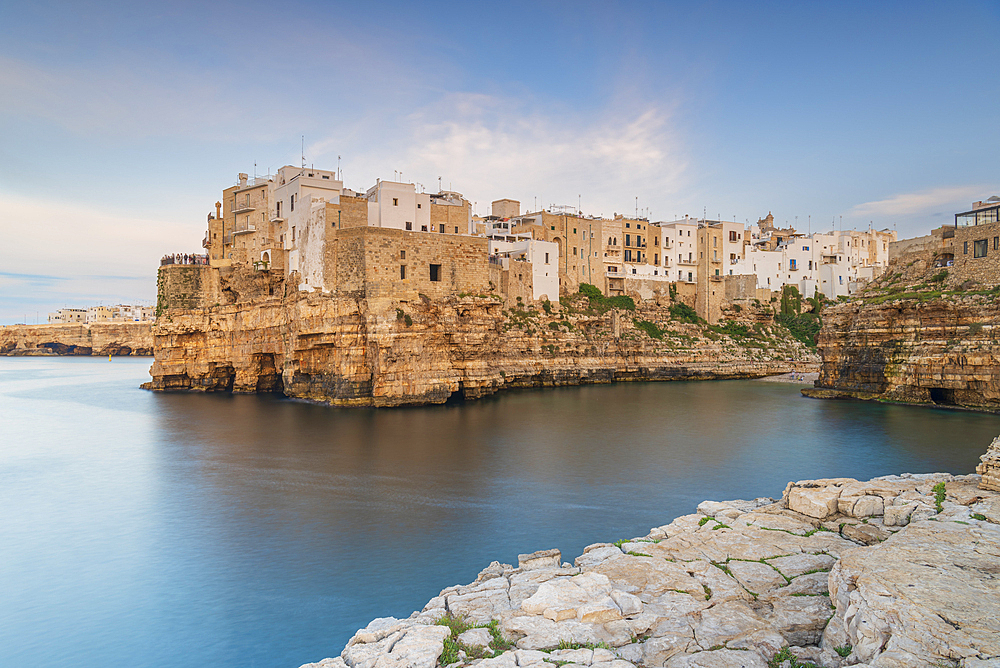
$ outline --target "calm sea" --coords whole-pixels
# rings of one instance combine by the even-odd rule
[[[155,394],[136,389],[148,377],[149,359],[0,358],[0,666],[103,668],[117,666],[292,668],[339,653],[353,631],[377,616],[406,616],[448,585],[468,582],[493,559],[516,564],[517,554],[557,546],[569,562],[589,543],[635,536],[693,510],[700,500],[779,496],[788,480],[835,476],[868,477],[904,471],[969,473],[1000,428],[1000,417],[972,413],[800,398],[798,386],[754,381],[625,384],[514,392],[470,404],[394,410],[335,409],[268,397]]]

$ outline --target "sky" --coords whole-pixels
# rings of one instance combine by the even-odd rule
[[[0,324],[42,321],[57,308],[154,300],[158,258],[167,253],[200,252],[208,213],[239,172],[262,175],[305,159],[318,168],[342,169],[346,188],[365,190],[381,177],[458,190],[485,216],[493,199],[518,198],[523,209],[579,204],[584,215],[642,214],[659,221],[687,215],[753,222],[767,214],[802,231],[895,228],[901,238],[923,235],[1000,190],[1000,85],[1000,2],[559,2],[447,3],[423,2],[57,3],[0,1]]]

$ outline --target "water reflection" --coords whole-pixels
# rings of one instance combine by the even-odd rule
[[[353,630],[379,615],[407,615],[448,584],[468,581],[493,558],[514,563],[517,553],[558,546],[569,560],[591,542],[634,536],[689,511],[701,500],[778,495],[789,479],[845,475],[867,477],[906,470],[970,472],[1000,424],[995,416],[880,405],[803,400],[795,386],[749,381],[637,384],[515,392],[464,405],[381,411],[334,409],[274,398],[151,394],[135,389],[149,365],[145,361],[0,360],[0,503],[0,534],[6,537],[0,575],[0,664],[161,665],[294,666],[338,652]]]

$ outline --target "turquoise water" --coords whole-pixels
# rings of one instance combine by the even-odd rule
[[[972,473],[980,455],[1000,429],[1000,418],[984,414],[801,398],[797,386],[753,381],[625,384],[515,392],[468,404],[392,410],[334,409],[270,397],[146,393],[136,388],[148,376],[149,359],[0,358],[0,666],[293,667],[337,654],[353,632],[376,616],[406,616],[448,585],[468,582],[493,559],[516,563],[517,554],[558,546],[568,562],[589,543],[636,536],[691,511],[700,500],[779,496],[787,480],[833,476],[873,477],[898,471]]]

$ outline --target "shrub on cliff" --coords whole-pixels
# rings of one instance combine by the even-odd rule
[[[784,326],[789,330],[793,337],[810,347],[816,347],[816,337],[821,328],[822,322],[820,317],[814,313],[788,314],[780,313],[775,316],[775,321]]]
[[[703,321],[697,314],[694,308],[682,302],[678,302],[673,304],[669,307],[669,311],[672,318],[683,323],[697,324]]]
[[[612,297],[605,297],[599,288],[591,284],[581,282],[578,293],[588,298],[591,309],[596,311],[602,313],[614,308],[632,311],[636,310],[634,300],[630,297],[623,295]]]

